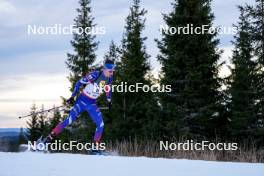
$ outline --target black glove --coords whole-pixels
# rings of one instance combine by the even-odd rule
[[[69,104],[73,104],[74,102],[74,97],[71,97],[67,100],[65,101]]]

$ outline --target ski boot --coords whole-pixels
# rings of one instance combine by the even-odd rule
[[[102,155],[103,151],[98,149],[100,148],[99,147],[100,143],[99,142],[95,142],[95,147],[92,147],[92,148],[89,152],[90,155]]]

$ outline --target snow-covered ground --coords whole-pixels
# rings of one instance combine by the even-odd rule
[[[108,156],[97,156],[74,154],[49,154],[28,152],[20,153],[0,153],[0,176],[264,176],[264,164],[237,163],[227,162],[197,161],[193,160],[175,159],[148,158],[144,157],[130,157]]]

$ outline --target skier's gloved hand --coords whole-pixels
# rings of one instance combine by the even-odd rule
[[[65,101],[69,104],[73,104],[74,102],[74,97],[71,97]]]

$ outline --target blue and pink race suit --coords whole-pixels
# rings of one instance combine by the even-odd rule
[[[96,99],[104,92],[106,93],[107,101],[111,101],[111,91],[110,86],[112,82],[112,76],[110,77],[106,77],[102,72],[98,71],[93,71],[80,79],[75,85],[73,93],[72,92],[72,97],[75,97],[78,93],[81,86],[86,85],[77,99],[68,116],[64,121],[60,123],[52,130],[52,134],[56,136],[63,131],[64,128],[76,120],[77,118],[82,112],[87,111],[89,115],[92,120],[96,125],[96,130],[94,136],[94,141],[96,142],[100,142],[104,127],[104,124],[102,114],[96,103]]]

